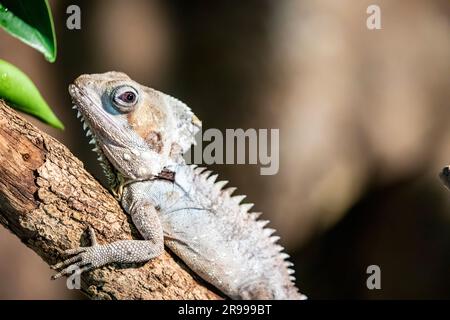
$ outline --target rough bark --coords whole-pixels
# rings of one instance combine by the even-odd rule
[[[70,153],[66,147],[29,123],[0,100],[0,223],[15,234],[25,244],[37,253],[46,262],[51,265],[65,258],[61,253],[65,249],[89,245],[86,230],[87,225],[93,226],[100,244],[122,239],[140,238],[129,219],[112,195],[99,184],[83,167],[83,163]],[[215,299],[220,298],[198,280],[178,261],[166,251],[162,256],[142,265],[110,265],[84,274],[81,279],[81,289],[89,298],[96,299]]]

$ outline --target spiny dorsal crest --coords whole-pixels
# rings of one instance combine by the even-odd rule
[[[293,266],[293,262],[287,261],[290,257],[287,253],[283,252],[284,248],[276,242],[281,238],[275,235],[276,230],[271,228],[266,228],[266,225],[270,222],[267,220],[257,220],[261,216],[261,212],[249,212],[254,205],[251,203],[240,203],[247,197],[244,195],[232,195],[237,188],[233,187],[224,188],[228,181],[220,181],[216,182],[218,176],[205,168],[192,165],[194,175],[195,175],[194,179],[198,179],[198,183],[204,184],[206,189],[210,190],[210,195],[211,199],[215,199],[222,204],[227,204],[230,210],[226,211],[228,215],[236,215],[234,219],[239,220],[243,218],[243,221],[248,221],[249,229],[253,225],[255,225],[268,245],[283,263],[289,274],[289,278],[291,281],[295,281]]]

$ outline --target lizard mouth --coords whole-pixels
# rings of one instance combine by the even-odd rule
[[[89,144],[93,145],[92,151],[94,151],[98,155],[97,159],[107,179],[108,183],[110,187],[114,187],[117,183],[117,179],[118,179],[116,171],[103,152],[98,144],[95,136],[92,132],[92,129],[89,121],[86,121],[83,110],[83,104],[89,103],[90,104],[95,104],[87,96],[82,93],[84,92],[72,83],[69,87],[69,92],[72,98],[73,107],[71,108],[77,111],[77,118],[81,121],[83,129],[85,132],[86,137],[90,138]]]

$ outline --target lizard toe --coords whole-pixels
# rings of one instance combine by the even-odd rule
[[[66,255],[72,255],[82,253],[86,251],[86,248],[84,247],[80,247],[78,248],[68,249],[63,252],[65,256]]]
[[[83,260],[79,260],[79,261],[73,263],[69,265],[56,274],[51,277],[52,281],[62,277],[73,273],[82,275],[81,274],[84,272],[89,270],[93,268],[91,264],[86,264]],[[69,259],[65,261],[65,262],[69,260]]]
[[[52,266],[51,267],[51,268],[56,270],[57,269],[71,265],[73,263],[77,262],[82,261],[82,259],[81,255],[77,255],[77,256],[72,257],[56,264]]]

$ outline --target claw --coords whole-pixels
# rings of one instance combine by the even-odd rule
[[[79,275],[86,271],[88,271],[93,268],[91,264],[84,265],[82,268],[83,261],[79,261],[75,263],[70,265],[51,277],[52,280],[55,280],[63,276],[68,275],[74,273]]]
[[[58,272],[50,278],[54,280],[66,275],[73,273],[73,271],[80,274],[93,268],[91,263],[86,263],[84,257],[84,253],[91,247],[78,247],[80,248],[68,249],[63,252],[64,255],[73,256],[69,258],[50,267],[54,270],[64,268]],[[96,236],[93,228],[89,226],[88,228],[88,232],[92,248],[93,247],[98,246]]]
[[[90,226],[88,227],[88,231],[91,243],[92,246],[96,246],[98,245],[97,240],[94,229]]]
[[[62,272],[58,272],[57,274],[51,276],[51,280],[56,280],[63,276]]]
[[[65,275],[69,274],[68,268],[62,270],[56,274],[51,276],[51,280],[56,280],[60,278]]]

